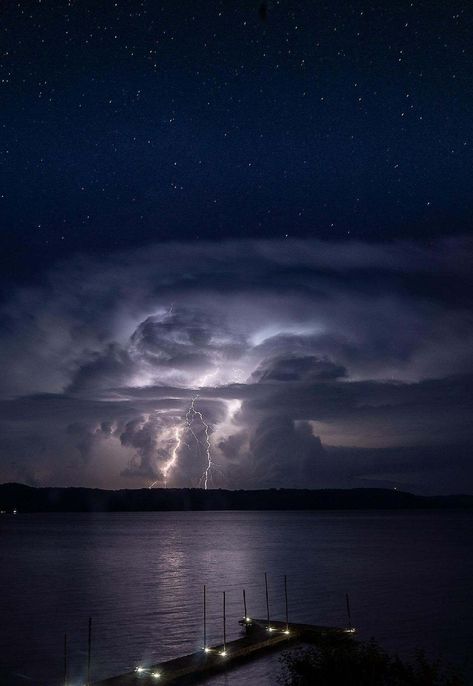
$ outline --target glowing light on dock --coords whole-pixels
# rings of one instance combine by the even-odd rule
[[[150,669],[142,666],[137,666],[134,671],[139,674],[142,674],[149,673],[150,676],[155,679],[159,679],[161,677],[161,673],[157,671],[150,671]]]
[[[226,657],[227,655],[227,651],[224,650],[219,653],[222,657]]]

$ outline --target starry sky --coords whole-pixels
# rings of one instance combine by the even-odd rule
[[[229,487],[397,487],[422,493],[472,491],[472,256],[473,10],[470,3],[305,1],[174,2],[32,0],[8,3],[2,8],[0,66],[0,214],[1,310],[0,479],[38,484],[141,488],[149,485]]]

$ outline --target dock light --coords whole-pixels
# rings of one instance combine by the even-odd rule
[[[273,632],[274,630],[274,628],[272,627],[267,627],[267,631],[269,632]]]
[[[222,650],[220,653],[220,654],[222,657],[226,657],[227,653],[225,650]]]
[[[250,623],[251,622],[251,618],[247,616],[244,619],[246,623]]]
[[[346,628],[345,631],[345,633],[355,633],[356,631],[356,629],[354,628]]]
[[[144,667],[140,666],[137,666],[135,669],[136,672],[138,673],[142,673],[146,671]]]
[[[290,633],[291,632],[287,629],[282,632],[286,635],[289,635]]]
[[[204,651],[205,653],[209,653],[211,652],[211,648],[210,648],[206,646],[205,648],[204,646]]]
[[[161,676],[159,672],[153,672],[152,671],[151,676],[156,679],[160,678],[160,676]]]

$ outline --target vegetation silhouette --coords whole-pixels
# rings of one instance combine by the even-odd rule
[[[37,488],[21,484],[12,483],[0,485],[0,511],[13,512],[76,512],[177,511],[236,510],[292,510],[415,509],[467,509],[473,507],[473,495],[421,496],[396,490],[371,488],[310,490],[302,489],[271,489],[245,490],[157,488],[110,490],[86,488],[59,488],[53,487]]]
[[[375,641],[359,642],[348,636],[332,636],[321,639],[314,647],[300,649],[285,653],[281,659],[283,669],[278,681],[281,686],[357,686],[467,686],[462,676],[450,666],[437,661],[429,661],[422,650],[417,650],[414,659],[410,662],[401,660],[397,655],[391,655],[384,651]]]

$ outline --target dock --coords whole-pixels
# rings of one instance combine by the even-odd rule
[[[214,673],[225,671],[247,660],[253,659],[273,650],[282,650],[295,642],[309,642],[329,634],[351,633],[353,629],[320,626],[273,621],[268,625],[267,620],[253,619],[246,617],[239,622],[245,635],[238,639],[217,645],[206,647],[197,652],[149,666],[137,666],[133,671],[93,683],[93,686],[148,686],[159,684],[193,684]]]
[[[248,612],[246,590],[242,589],[243,615],[239,623],[241,630],[241,637],[227,642],[227,625],[226,612],[227,591],[221,591],[222,605],[222,642],[211,646],[208,641],[207,622],[207,585],[202,586],[202,647],[196,652],[153,664],[148,663],[134,666],[132,671],[97,681],[91,679],[92,650],[93,638],[91,616],[88,623],[88,644],[85,686],[149,686],[157,684],[180,686],[196,684],[203,679],[216,673],[227,671],[241,663],[261,656],[270,651],[283,650],[296,642],[315,643],[326,636],[348,634],[355,632],[351,620],[349,596],[345,596],[348,624],[346,628],[289,622],[289,609],[287,575],[283,577],[284,593],[285,621],[274,620],[271,614],[268,574],[264,572],[264,583],[266,614],[264,619],[252,618]],[[68,637],[66,632],[64,636],[64,686],[69,686]]]

